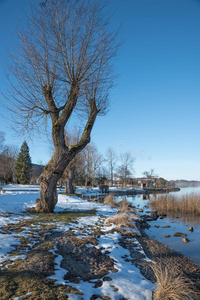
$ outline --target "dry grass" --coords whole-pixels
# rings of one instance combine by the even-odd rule
[[[132,221],[136,215],[134,214],[134,210],[127,201],[127,198],[125,197],[119,202],[118,203],[114,201],[114,196],[111,194],[109,194],[104,200],[104,204],[108,205],[114,208],[119,208],[114,217],[108,219],[107,222],[108,225],[113,224],[119,227],[119,228],[124,227],[129,228],[133,228],[134,226]],[[129,213],[130,209],[132,209],[131,214]]]
[[[136,212],[135,211],[130,204],[130,202],[129,204],[125,195],[122,200],[120,202],[116,202],[114,199],[114,195],[113,194],[109,194],[109,195],[105,197],[104,202],[104,204],[111,206],[113,208],[119,208],[118,213],[126,214],[127,213],[130,211],[132,213]]]
[[[129,238],[130,239],[139,237],[137,236],[139,235],[135,232],[130,230],[126,230],[120,227],[115,227],[108,231],[108,233],[111,233],[112,234],[116,232],[120,233],[123,237]]]
[[[194,296],[196,300],[197,294],[194,289],[194,286],[190,280],[182,276],[177,272],[177,268],[174,268],[166,266],[161,263],[157,263],[159,264],[152,264],[151,267],[154,273],[156,280],[156,289],[154,292],[153,300],[158,300],[176,300],[193,299]]]
[[[114,217],[110,218],[107,220],[107,224],[114,224],[120,227],[134,228],[133,224],[130,219],[130,215],[124,214],[116,214]]]
[[[149,203],[153,209],[155,209],[160,215],[164,214],[171,215],[187,215],[200,216],[200,195],[194,194],[195,193],[191,193],[189,194],[184,195],[177,197],[179,196],[176,197],[168,195],[162,196],[157,197],[157,199],[150,199]]]
[[[114,195],[113,194],[109,194],[109,195],[105,197],[104,202],[105,205],[108,205],[112,207],[112,208],[116,208],[117,206],[117,204],[114,200]]]
[[[119,208],[118,212],[124,214],[128,213],[129,211],[130,204],[127,202],[127,200],[126,196],[122,198],[124,199],[118,203]]]

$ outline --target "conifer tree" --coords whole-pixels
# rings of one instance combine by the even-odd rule
[[[29,148],[26,142],[25,140],[21,147],[20,151],[18,155],[15,167],[15,176],[19,184],[24,184],[30,183],[30,180],[32,168],[31,158],[29,152]]]

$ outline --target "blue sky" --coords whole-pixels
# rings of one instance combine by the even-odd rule
[[[116,71],[119,75],[116,86],[112,91],[110,99],[111,105],[109,113],[104,117],[99,117],[92,134],[92,140],[97,146],[100,152],[104,153],[109,146],[113,147],[119,154],[125,151],[130,151],[135,158],[135,176],[140,176],[143,171],[154,168],[156,173],[167,179],[193,179],[200,180],[200,84],[200,1],[196,0],[109,0],[108,9],[113,13],[112,26],[117,26],[123,21],[120,37],[124,42],[115,64]],[[28,0],[0,0],[0,89],[5,88],[6,82],[3,72],[5,65],[6,49],[11,49],[16,42],[11,32],[16,26],[23,14],[23,10],[28,10]],[[33,163],[42,160],[45,164],[50,157],[50,150],[47,142],[40,137],[29,142]],[[6,131],[6,143],[21,146],[24,137],[16,137],[14,132],[9,128],[10,122],[0,116],[1,131]]]

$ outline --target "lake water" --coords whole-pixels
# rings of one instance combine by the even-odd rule
[[[188,220],[188,219],[175,218],[169,217],[165,217],[165,218],[154,221],[149,222],[150,228],[145,230],[145,231],[149,236],[166,245],[170,248],[172,248],[176,251],[181,253],[185,256],[189,257],[193,262],[200,264],[200,217],[193,219]],[[127,200],[134,206],[138,209],[142,209],[145,211],[142,213],[137,214],[149,214],[145,212],[150,210],[148,203],[148,199],[144,201],[142,195],[137,195],[135,196],[127,196]],[[170,193],[170,195],[178,196],[184,194],[193,193],[200,194],[200,187],[190,187],[186,188],[183,188],[179,191]],[[185,245],[183,242],[182,237],[174,237],[175,232],[187,233],[187,238],[191,241]],[[192,226],[194,229],[193,233],[187,229]],[[168,225],[170,225],[170,228],[160,228]],[[163,236],[165,235],[170,235],[170,239]],[[159,225],[159,228],[155,227],[155,226]],[[150,197],[154,197],[151,194]]]

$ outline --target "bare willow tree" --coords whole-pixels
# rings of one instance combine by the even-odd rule
[[[19,151],[17,147],[13,145],[9,146],[6,146],[3,152],[3,155],[0,155],[0,178],[7,184],[13,182],[15,171],[15,166],[17,155]]]
[[[12,63],[10,70],[9,80],[12,88],[10,94],[5,97],[11,104],[11,108],[15,114],[15,118],[25,130],[31,130],[37,127],[44,128],[43,120],[50,121],[52,128],[52,136],[54,147],[54,153],[40,177],[40,198],[37,202],[36,210],[43,212],[52,212],[57,202],[57,193],[56,186],[66,167],[72,160],[90,141],[90,135],[97,116],[105,114],[108,107],[109,90],[113,85],[114,78],[112,64],[113,58],[116,54],[119,46],[116,40],[116,33],[110,30],[109,19],[106,14],[105,1],[97,0],[48,0],[45,6],[36,6],[32,5],[31,12],[24,27],[18,33],[19,43],[12,57]],[[74,112],[85,119],[85,126],[77,144],[66,146],[64,134],[64,129]]]
[[[110,147],[109,147],[106,153],[106,160],[107,162],[110,175],[111,184],[113,187],[114,172],[118,158],[116,153],[114,149]]]
[[[104,159],[103,158],[103,157],[98,151],[97,147],[92,143],[86,146],[82,155],[82,159],[84,160],[84,164],[85,182],[85,186],[87,186],[89,184],[93,184],[95,179],[95,177],[97,174],[97,172],[101,165]]]
[[[122,185],[126,186],[129,180],[130,183],[131,182],[133,177],[132,178],[134,169],[133,168],[134,159],[131,153],[127,151],[120,155],[120,164],[117,170],[117,176],[121,182],[122,184]]]

